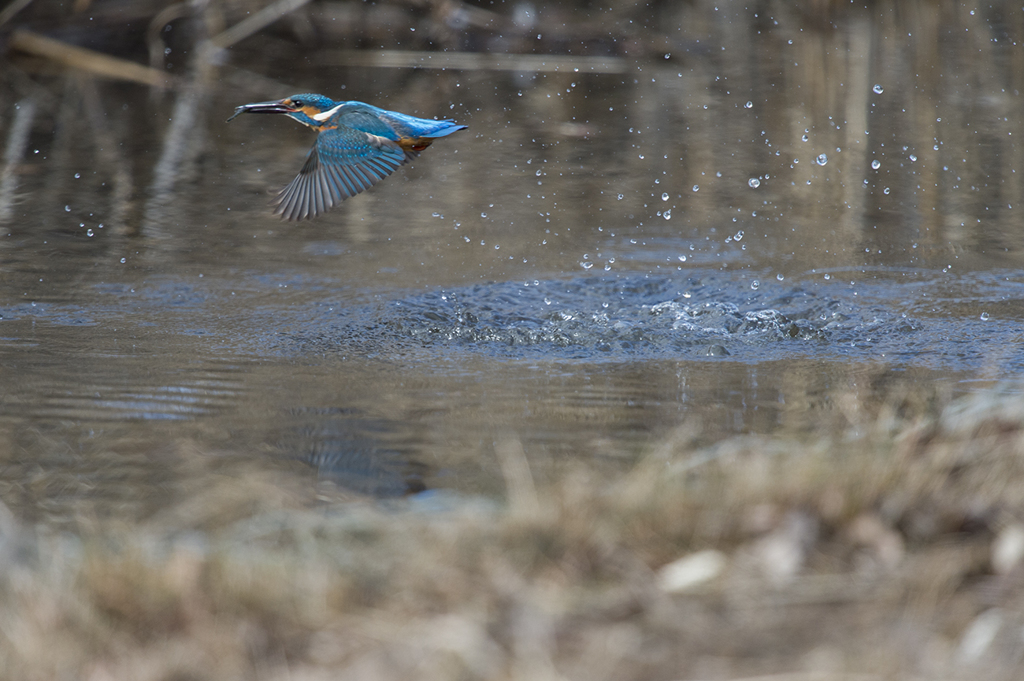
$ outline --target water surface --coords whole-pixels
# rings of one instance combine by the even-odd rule
[[[661,26],[675,46],[656,58],[622,59],[622,73],[329,67],[327,53],[279,75],[286,47],[257,38],[236,48],[215,74],[166,95],[77,75],[39,77],[57,104],[41,107],[12,80],[3,83],[1,133],[10,136],[25,108],[34,106],[28,143],[0,232],[0,494],[20,515],[58,520],[84,499],[100,512],[145,516],[174,499],[191,457],[247,458],[289,475],[331,480],[354,491],[390,495],[440,488],[502,494],[494,443],[516,437],[538,470],[571,459],[621,472],[683,422],[700,423],[702,439],[846,423],[840,396],[881,400],[896,386],[969,392],[1018,375],[1024,362],[1018,330],[1024,307],[1020,212],[1019,26],[946,4],[922,3],[902,15],[885,6],[839,15],[834,28],[809,27],[798,15],[756,16],[731,3],[672,9]],[[312,140],[310,132],[280,117],[248,116],[224,123],[236,105],[294,92],[317,91],[426,116],[453,117],[470,129],[439,142],[392,177],[312,223],[284,223],[271,215],[266,203],[297,171]]]

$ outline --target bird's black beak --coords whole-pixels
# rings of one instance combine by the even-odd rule
[[[273,101],[253,103],[243,105],[236,107],[235,112],[227,121],[231,120],[243,113],[284,114],[294,112],[294,108],[285,105],[281,99],[277,101]]]

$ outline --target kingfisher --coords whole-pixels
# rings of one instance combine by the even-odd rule
[[[228,121],[243,113],[283,114],[317,131],[318,136],[299,173],[278,195],[272,204],[284,220],[301,220],[316,217],[344,200],[368,189],[417,156],[435,140],[466,128],[449,119],[425,119],[383,109],[358,101],[334,101],[322,94],[295,94],[282,100],[246,104],[238,107]]]

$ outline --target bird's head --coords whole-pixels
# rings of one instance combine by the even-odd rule
[[[278,101],[261,102],[248,104],[237,107],[228,121],[243,113],[261,113],[284,114],[303,124],[313,128],[320,128],[336,111],[340,104],[320,94],[309,93],[294,95]]]

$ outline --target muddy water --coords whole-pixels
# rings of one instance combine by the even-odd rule
[[[75,75],[44,79],[42,93],[5,84],[1,128],[10,148],[19,124],[31,126],[23,158],[10,166],[16,189],[0,195],[0,425],[0,491],[5,502],[25,517],[61,520],[73,503],[140,518],[175,498],[191,456],[250,459],[279,471],[383,496],[444,487],[500,495],[503,486],[493,446],[517,438],[538,469],[573,458],[621,471],[682,422],[701,423],[701,438],[844,424],[843,395],[880,400],[896,385],[967,392],[1018,376],[1024,364],[1019,331],[1024,291],[1022,212],[1021,23],[936,2],[841,16],[834,29],[816,29],[794,15],[760,16],[698,4],[677,9],[663,59],[619,60],[613,73],[461,70],[344,68],[314,53],[282,79],[278,43],[240,46],[220,69],[165,96]],[[434,145],[409,167],[314,222],[285,224],[271,215],[266,202],[299,169],[312,134],[284,118],[248,115],[225,124],[235,105],[315,90],[425,116],[453,117],[470,128]]]

